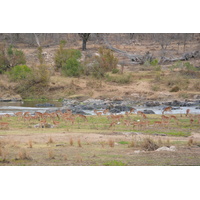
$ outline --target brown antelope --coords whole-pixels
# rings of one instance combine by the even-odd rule
[[[26,112],[22,115],[25,117],[30,116],[30,112]]]
[[[172,120],[172,118],[176,120],[177,120],[177,117],[173,115],[171,115],[170,117]]]
[[[10,115],[8,114],[4,114],[3,117],[10,117]]]
[[[64,119],[66,122],[71,121],[71,124],[74,124],[75,120],[74,117],[65,117]]]
[[[172,107],[167,107],[163,109],[162,114],[164,114],[164,112],[170,111],[171,113]]]
[[[129,126],[130,126],[131,123],[129,122],[131,121],[125,120],[124,121],[124,125]]]
[[[96,112],[97,116],[101,116],[103,112]]]
[[[3,129],[8,129],[9,127],[9,123],[7,122],[0,122],[0,128]]]
[[[141,111],[137,111],[137,115],[141,115],[141,117],[144,113]]]
[[[134,112],[135,111],[137,110],[135,108],[131,108],[129,112],[130,113]]]
[[[105,109],[103,112],[103,114],[107,114],[109,111],[109,109]]]
[[[186,112],[186,118],[190,112],[190,109],[187,109]]]
[[[59,121],[54,121],[53,119],[53,124],[54,124],[56,128],[60,123]]]
[[[154,126],[157,125],[162,125],[162,121],[154,121]]]
[[[23,114],[23,112],[18,112],[14,114],[14,115],[18,117],[18,119],[22,118]]]
[[[87,121],[88,121],[87,117],[86,116],[81,114],[77,114],[78,117],[82,118]]]
[[[169,120],[170,118],[164,115],[160,116],[162,117],[162,120]]]
[[[46,122],[47,123],[46,119],[40,121],[40,126],[41,128],[45,127]]]
[[[147,119],[147,117],[143,112],[142,117],[145,119]]]
[[[110,128],[116,125],[118,123],[115,121],[111,123],[110,124],[109,128]]]

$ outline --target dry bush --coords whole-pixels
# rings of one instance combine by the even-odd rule
[[[18,152],[18,156],[20,160],[24,160],[29,159],[29,157],[25,149],[22,149],[22,150]]]
[[[82,147],[81,142],[81,140],[79,138],[77,142],[79,147]]]
[[[2,148],[0,146],[0,156],[2,156]]]
[[[128,147],[135,147],[136,145],[134,140],[131,140],[130,145],[129,143]]]
[[[81,156],[79,155],[76,156],[76,161],[78,162],[82,162],[83,160]]]
[[[149,138],[145,138],[142,143],[141,145],[142,149],[149,151],[153,151],[159,148],[159,147],[155,142],[155,141]]]
[[[195,80],[195,82],[193,84],[192,89],[198,91],[200,90],[200,80]]]
[[[108,140],[108,144],[110,147],[114,147],[114,140],[110,139]]]
[[[70,138],[70,142],[69,142],[72,147],[73,145],[73,140],[74,139]]]
[[[7,161],[7,157],[9,154],[7,150],[8,149],[3,149],[5,150],[1,149],[1,153],[2,159],[3,161]]]
[[[48,144],[54,143],[53,139],[51,138],[53,137],[50,137],[47,143]]]
[[[102,147],[103,149],[105,145],[105,141],[101,141],[100,143]]]
[[[163,142],[161,138],[159,137],[158,141],[158,145],[161,146],[163,145]]]
[[[29,140],[28,143],[29,148],[32,148],[33,147],[32,140]]]
[[[190,146],[191,146],[195,143],[194,142],[193,138],[189,138],[188,142],[187,140],[187,145]]]
[[[53,150],[51,149],[49,149],[48,152],[48,158],[51,159],[55,159]]]

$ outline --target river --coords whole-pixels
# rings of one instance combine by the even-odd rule
[[[62,108],[62,102],[56,101],[40,102],[42,101],[23,101],[19,102],[0,102],[0,115],[8,114],[13,115],[17,112],[29,112],[33,115],[36,111],[39,112],[43,113],[49,110],[58,110]],[[187,109],[190,109],[190,113],[195,114],[200,114],[200,109],[196,109],[196,106],[190,106],[188,107],[173,107],[173,108],[172,112],[166,112],[166,114],[185,114]],[[156,106],[152,107],[140,106],[135,105],[135,107],[137,110],[138,111],[151,110],[155,112],[155,114],[162,114],[163,106]],[[40,104],[44,104],[46,103],[53,104],[56,106],[52,107],[38,107],[35,105]],[[83,110],[86,114],[92,115],[96,114],[93,111],[89,110]],[[123,114],[126,112],[122,112],[119,114]]]

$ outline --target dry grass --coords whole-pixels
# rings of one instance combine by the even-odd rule
[[[103,149],[105,146],[105,141],[101,141],[100,143]]]
[[[55,142],[53,140],[52,137],[50,137],[47,143],[47,144],[51,144]]]
[[[73,147],[73,143],[74,143],[72,138],[71,137],[69,142],[71,147],[72,145]]]
[[[110,147],[114,147],[114,140],[110,139],[108,140],[108,144]]]
[[[48,152],[48,158],[51,159],[55,159],[53,150],[51,149],[49,149]]]
[[[163,142],[161,138],[159,137],[158,141],[158,145],[161,146],[163,145]]]
[[[1,150],[1,154],[2,158],[3,161],[7,161],[7,157],[9,154],[8,150],[4,148],[4,149]]]
[[[32,140],[29,140],[28,143],[29,148],[32,148],[33,146]]]
[[[2,148],[0,146],[0,156],[2,156]]]
[[[22,150],[18,152],[18,159],[23,160],[30,159],[30,158],[25,149],[20,149]]]
[[[135,147],[136,145],[135,141],[133,140],[131,140],[130,145],[129,143],[128,147]]]
[[[81,140],[79,138],[77,142],[79,147],[82,147],[81,142]]]
[[[189,138],[188,142],[187,140],[187,145],[190,146],[191,146],[195,143],[194,142],[193,138]]]

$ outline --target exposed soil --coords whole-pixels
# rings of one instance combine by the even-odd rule
[[[172,145],[176,147],[176,151],[172,152],[162,151],[158,152],[154,151],[148,151],[136,153],[137,150],[142,150],[139,144],[146,136],[142,135],[127,136],[122,134],[118,135],[114,133],[110,135],[106,133],[86,133],[82,132],[78,133],[65,131],[63,132],[42,133],[42,131],[38,131],[38,133],[21,135],[5,135],[0,137],[1,147],[1,158],[0,165],[63,165],[78,166],[76,165],[85,166],[106,165],[113,161],[120,162],[124,164],[132,166],[151,165],[155,166],[172,165],[200,165],[200,147],[196,145],[188,146],[187,144],[188,138],[182,137],[171,137],[167,136],[163,137],[153,136],[148,136],[156,141],[160,140],[164,143],[160,146],[166,146],[166,140],[171,142],[167,145]],[[134,140],[139,146],[131,147],[127,144],[121,144],[120,141],[130,142]],[[200,142],[200,133],[193,133],[193,138],[196,142]],[[108,144],[109,140],[114,140],[114,147],[110,147]],[[73,139],[73,146],[70,145],[70,139]],[[81,146],[78,145],[78,140],[80,140]],[[21,154],[25,151],[26,157]],[[6,154],[5,160],[3,160],[3,155]],[[50,137],[53,143],[49,143]],[[32,146],[30,149],[30,142],[31,141]]]

